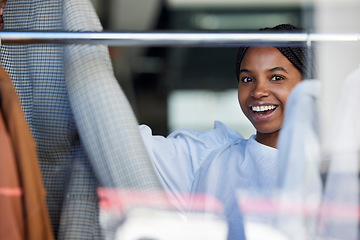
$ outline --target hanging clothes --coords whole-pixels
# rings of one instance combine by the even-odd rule
[[[16,164],[16,160],[14,154],[10,136],[5,123],[2,112],[0,112],[0,150],[1,154],[0,177],[0,213],[1,211],[0,220],[0,239],[6,239],[19,240],[24,239],[23,205],[22,204],[22,189],[20,185]]]
[[[79,133],[96,175],[99,176],[98,183],[102,186],[124,189],[153,190],[161,190],[160,182],[156,176],[151,162],[139,133],[136,119],[126,97],[114,76],[108,50],[105,45],[66,45],[64,51],[64,70],[65,82],[70,103]],[[102,31],[101,25],[93,9],[88,0],[64,0],[63,19],[63,26],[66,31]],[[78,172],[72,172],[68,191],[73,194],[65,202],[67,212],[72,212],[75,216],[80,214],[89,217],[88,222],[94,217],[87,214],[88,209],[77,206],[76,198],[80,196],[77,176]],[[79,225],[78,220],[74,216],[73,220],[68,219],[61,228],[66,229],[65,233],[60,232],[61,239],[68,239],[78,231]],[[76,165],[81,166],[88,165],[86,159],[79,159]]]
[[[36,145],[21,109],[19,100],[12,83],[7,73],[0,67],[0,100],[1,105],[0,118],[0,148],[1,156],[0,179],[0,239],[13,240],[23,239],[32,240],[49,240],[54,239],[46,204],[46,193],[44,188],[36,151]]]
[[[322,239],[347,240],[359,240],[359,178],[360,128],[359,124],[360,114],[358,110],[360,107],[360,97],[358,92],[360,88],[360,68],[355,70],[347,76],[342,86],[340,97],[337,105],[334,109],[334,117],[330,128],[326,133],[324,145],[325,158],[329,161],[330,166],[327,174],[322,207],[319,216],[319,222],[318,237]]]
[[[43,44],[10,45],[2,44],[1,49],[1,62],[11,77],[20,99],[22,107],[37,144],[37,149],[47,195],[47,202],[54,232],[57,239],[104,239],[99,222],[99,211],[97,191],[98,186],[124,188],[151,189],[161,190],[160,184],[156,176],[140,136],[136,120],[129,104],[114,76],[107,48],[103,46],[71,46]],[[101,25],[90,2],[86,0],[63,1],[59,0],[7,0],[3,16],[5,24],[4,30],[49,31],[62,31],[66,30],[83,31],[102,31]]]
[[[279,154],[279,172],[278,183],[279,189],[276,198],[278,209],[277,223],[276,228],[280,230],[286,234],[288,238],[294,240],[313,239],[317,230],[317,216],[322,198],[323,187],[320,172],[320,165],[322,158],[320,135],[320,113],[321,81],[312,79],[310,80],[304,80],[296,85],[288,97],[283,124],[279,136],[278,144]]]

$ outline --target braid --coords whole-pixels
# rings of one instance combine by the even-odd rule
[[[308,57],[312,60],[314,55],[308,56],[308,51],[307,47],[303,46],[289,47],[283,46],[285,47],[281,46],[276,48],[301,72],[303,78],[313,76],[314,72],[313,68],[313,64],[309,64]],[[276,32],[280,33],[291,32],[304,32],[304,28],[299,28],[289,24],[282,24],[276,26],[272,28],[267,28],[269,27],[259,29],[260,32],[268,32],[272,33]],[[236,52],[235,68],[235,72],[237,80],[239,81],[239,77],[240,65],[243,58],[249,46],[245,46],[243,47],[239,47]]]

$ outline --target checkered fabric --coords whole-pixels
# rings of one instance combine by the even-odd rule
[[[10,45],[2,44],[1,49],[1,62],[13,81],[27,119],[37,144],[39,159],[47,192],[47,202],[56,239],[103,239],[98,220],[98,198],[96,192],[97,186],[104,186],[124,188],[151,189],[157,190],[161,188],[152,167],[139,133],[136,120],[125,96],[115,78],[106,46],[29,44],[25,45]],[[86,0],[8,0],[4,12],[5,30],[27,30],[54,31],[58,30],[85,31],[102,31],[101,25],[91,4]]]

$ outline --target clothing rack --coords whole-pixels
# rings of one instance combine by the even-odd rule
[[[190,32],[36,32],[20,31],[16,32],[12,31],[0,31],[0,38],[2,43],[11,44],[103,44],[111,46],[196,46],[204,47],[219,46],[260,45],[264,44],[279,45],[304,45],[308,45],[314,42],[360,42],[360,33],[334,34],[306,33],[247,33],[219,32],[215,33],[209,32],[196,33]]]

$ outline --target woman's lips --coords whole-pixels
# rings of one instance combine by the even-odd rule
[[[251,113],[254,120],[259,122],[268,120],[270,118],[274,115],[278,106],[277,105],[269,104],[265,104],[261,105],[256,105],[250,106]]]

